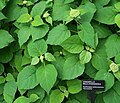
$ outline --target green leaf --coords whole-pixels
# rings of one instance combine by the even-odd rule
[[[95,103],[105,103],[103,100],[103,96],[104,95],[101,94],[97,95],[97,96],[95,100]]]
[[[79,36],[75,35],[74,35],[70,37],[61,44],[62,47],[66,50],[71,53],[79,53],[84,49],[83,44],[84,43],[80,40]]]
[[[7,32],[9,31],[4,30],[0,30],[0,49],[1,49],[9,45],[9,43],[13,42],[14,40],[14,38]]]
[[[33,25],[31,26],[37,26],[44,25],[44,23],[42,19],[41,19],[39,15],[35,16],[35,17],[31,24]]]
[[[105,25],[101,24],[97,22],[92,22],[92,25],[95,31],[96,34],[97,32],[98,37],[101,38],[105,38],[109,36],[110,35],[112,35],[112,33],[110,29]]]
[[[37,79],[43,89],[49,94],[49,92],[55,83],[57,78],[57,72],[54,66],[55,65],[49,64],[47,64],[47,65],[39,67],[36,72]]]
[[[5,1],[3,0],[1,0],[0,3],[0,10],[2,10],[6,5]]]
[[[13,57],[13,53],[11,51],[9,47],[1,49],[0,50],[0,62],[5,63],[9,62]]]
[[[111,58],[117,55],[120,51],[120,37],[119,36],[115,34],[116,35],[113,35],[109,36],[107,40],[106,39],[105,47],[106,45],[106,50],[108,58]]]
[[[81,103],[77,100],[73,99],[66,102],[67,103]]]
[[[2,76],[0,76],[0,84],[3,84],[5,82],[5,78]]]
[[[120,82],[120,70],[116,72],[115,71],[114,75]]]
[[[6,79],[5,77],[6,81],[15,81],[15,80],[12,74],[10,73],[8,73]]]
[[[50,53],[45,53],[45,59],[50,62],[55,61],[56,60],[54,56]]]
[[[32,17],[27,13],[23,14],[17,19],[18,24],[19,23],[26,23],[32,20]]]
[[[68,90],[71,94],[75,94],[81,91],[82,89],[82,82],[80,80],[76,79],[68,81],[67,82]]]
[[[6,6],[3,10],[6,17],[8,18],[7,21],[12,21],[16,20],[23,14],[28,13],[28,9],[26,7],[22,7],[22,8],[17,5],[18,1],[14,0],[10,0],[7,4],[7,8]]]
[[[43,54],[47,51],[47,45],[44,39],[40,39],[42,40],[33,41],[35,42],[30,42],[28,45],[28,51],[29,55],[33,57],[42,55]]]
[[[30,99],[24,96],[21,96],[17,98],[14,102],[15,103],[31,103]]]
[[[26,43],[29,38],[31,34],[30,27],[28,26],[22,26],[18,32],[18,36],[20,47],[25,43]]]
[[[116,15],[116,12],[113,7],[103,7],[105,8],[98,9],[95,15],[94,19],[98,21],[99,22],[103,23],[104,24],[109,24],[107,25],[115,24],[115,20],[114,19]]]
[[[115,59],[115,63],[120,64],[120,52],[117,56],[116,54],[114,61]]]
[[[109,90],[114,84],[114,79],[115,79],[113,75],[105,70],[102,70],[98,71],[94,79],[97,80],[105,80],[105,91]]]
[[[3,13],[1,11],[0,14],[0,20],[7,19]]]
[[[120,12],[120,2],[116,2],[118,3],[114,4],[115,8],[116,8],[117,12]]]
[[[69,5],[65,5],[64,2],[64,0],[55,0],[54,2],[52,15],[53,21],[59,20],[57,21],[62,20],[63,20],[65,12],[69,10],[70,6],[69,8]]]
[[[0,95],[4,94],[3,93],[4,88],[4,84],[0,84]],[[3,96],[3,98],[4,98],[4,97]]]
[[[0,63],[0,75],[4,72],[4,68],[5,69],[3,64]]]
[[[52,17],[51,16],[47,16],[49,17],[45,18],[46,22],[49,22],[47,23],[51,24],[52,27]]]
[[[91,52],[84,50],[80,53],[79,57],[80,59],[80,63],[83,64],[87,63],[91,60],[92,56]]]
[[[43,38],[47,33],[49,29],[49,26],[45,24],[46,25],[42,25],[38,27],[35,27],[31,26],[31,33],[33,41]]]
[[[103,95],[103,99],[105,103],[111,103],[109,102],[114,103],[119,103],[120,99],[120,96],[115,90],[111,89]]]
[[[94,14],[96,11],[96,6],[92,3],[87,1],[84,5],[80,5],[79,8],[82,14],[82,11],[84,15],[81,15],[81,23],[88,22],[90,23],[93,18]]]
[[[27,94],[30,97],[32,95],[33,95],[31,99],[31,102],[34,99],[34,100],[39,99],[38,101],[41,102],[45,96],[45,91],[40,87],[40,85],[37,86],[37,87],[34,88],[34,89],[29,90]],[[34,97],[34,98],[33,97]],[[38,98],[39,97],[39,98]],[[33,98],[33,99],[32,99]]]
[[[36,56],[37,57],[32,58],[31,65],[35,65],[39,63],[40,59]]]
[[[25,66],[21,72],[20,70],[20,74],[19,72],[17,79],[18,88],[21,89],[31,89],[38,85],[38,83],[36,77],[36,68],[33,66],[26,66],[26,68]],[[32,84],[31,82],[32,80]]]
[[[64,94],[59,90],[57,89],[53,91],[52,92],[50,95],[50,103],[61,103],[64,99]]]
[[[90,78],[94,78],[97,72],[96,68],[93,67],[91,63],[91,62],[87,63],[86,66],[85,72]]]
[[[62,73],[63,67],[65,60],[66,59],[60,56],[57,57],[56,58],[55,57],[56,61],[52,62],[56,68],[58,73],[58,78],[62,78]]]
[[[64,64],[62,74],[63,72],[62,77],[62,79],[65,80],[69,80],[79,77],[77,76],[81,76],[83,74],[85,67],[83,64],[81,64],[77,57],[70,57],[67,59],[66,60]]]
[[[64,0],[64,4],[70,3],[74,1],[75,0]]]
[[[115,17],[115,22],[120,29],[120,14],[117,14]]]
[[[94,0],[93,1],[93,3],[98,7],[96,8],[101,8],[99,9],[104,8],[102,7],[106,5],[112,0],[96,0],[98,1]]]
[[[46,7],[46,2],[44,1],[40,1],[40,2],[33,6],[31,13],[32,17],[34,17],[38,15],[41,16],[44,11]]]
[[[114,89],[117,94],[118,92],[118,95],[120,95],[120,91],[119,87],[120,85],[120,81],[116,81],[113,87],[113,89]]]
[[[15,99],[15,94],[17,90],[17,86],[15,81],[10,81],[5,84],[3,93],[5,101],[8,103],[13,103],[14,97]]]
[[[96,46],[95,43],[95,39],[94,30],[90,23],[88,22],[83,22],[80,27],[78,25],[78,28],[82,29],[80,30],[82,31],[78,32],[80,39],[88,45],[93,48],[97,47]]]
[[[51,45],[59,45],[68,38],[70,37],[70,32],[66,26],[62,24],[59,25],[55,27],[49,32],[47,40],[47,43]]]
[[[24,56],[23,55],[22,60],[21,66],[24,66],[31,63],[31,58],[26,57],[28,56]]]
[[[38,95],[34,94],[31,94],[30,96],[31,102],[35,102],[39,99]]]
[[[105,45],[105,41],[104,40],[100,41],[100,42],[97,48],[96,49],[96,50],[92,58],[92,63],[93,67],[94,67],[98,70],[104,69],[105,70],[109,70],[109,65],[108,61],[107,56]]]

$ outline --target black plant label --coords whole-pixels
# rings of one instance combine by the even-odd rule
[[[82,90],[83,90],[92,91],[90,90],[99,91],[104,91],[105,89],[105,81],[103,80],[83,80],[82,83]]]

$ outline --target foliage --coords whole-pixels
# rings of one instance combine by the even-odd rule
[[[120,103],[120,1],[118,0],[0,0],[0,103],[90,103],[90,100],[86,91],[82,91],[82,80],[86,79],[99,80],[105,80],[105,91],[97,92],[95,98],[95,103]]]

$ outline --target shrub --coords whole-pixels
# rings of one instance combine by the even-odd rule
[[[120,14],[120,4],[119,0],[28,0],[30,1],[22,0],[1,0],[0,3],[0,102],[3,103],[59,103],[91,103],[87,92],[82,90],[82,80],[105,80],[105,91],[100,92],[96,92],[95,99],[95,103],[120,103],[120,71],[119,67],[120,61]]]

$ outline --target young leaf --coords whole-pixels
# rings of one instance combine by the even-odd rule
[[[71,57],[67,58],[64,64],[62,74],[62,79],[65,80],[69,80],[77,78],[77,77],[82,75],[84,71],[85,67],[84,65],[79,62],[78,58],[74,57]]]
[[[87,63],[91,60],[92,56],[91,52],[84,50],[80,53],[79,57],[80,59],[80,63],[83,64]]]
[[[1,49],[9,45],[9,43],[13,42],[14,40],[14,38],[7,32],[9,31],[4,30],[0,30],[0,49]]]
[[[31,100],[28,98],[24,96],[21,96],[17,98],[14,102],[15,103],[31,103]]]
[[[26,23],[32,20],[32,17],[27,13],[23,14],[17,19],[18,24],[19,23]]]
[[[31,24],[33,25],[31,26],[37,26],[44,25],[44,23],[42,19],[41,19],[39,15],[35,16],[35,17]]]
[[[52,92],[50,96],[50,103],[61,103],[64,99],[64,94],[59,90],[57,89],[53,91]]]
[[[15,79],[11,73],[8,73],[6,79],[5,77],[6,81],[15,81]]]
[[[39,63],[40,59],[38,57],[34,57],[33,59],[32,57],[31,65],[35,65]]]
[[[78,35],[74,35],[70,37],[61,44],[62,47],[66,50],[71,53],[79,53],[84,49],[83,44],[83,43],[80,39]]]
[[[70,37],[70,32],[66,26],[62,24],[59,25],[55,27],[49,32],[47,40],[47,43],[51,45],[59,45],[68,38]]]
[[[45,59],[50,62],[55,61],[55,57],[50,53],[45,53]]]
[[[54,66],[55,65],[49,64],[48,65],[42,66],[37,69],[36,74],[37,79],[43,89],[49,94],[50,91],[56,81],[57,77],[57,72]]]
[[[114,4],[115,8],[116,8],[117,12],[120,12],[120,2],[116,2],[118,3]]]
[[[115,17],[115,22],[120,29],[120,14],[117,14]]]
[[[18,88],[21,89],[31,89],[38,85],[37,79],[36,76],[36,68],[33,66],[26,66],[26,68],[25,66],[21,72],[20,70],[20,74],[19,72],[17,79]],[[32,84],[31,82],[32,80]]]
[[[51,24],[52,27],[52,17],[51,16],[47,16],[49,17],[45,18],[46,22],[49,22],[47,23]]]
[[[38,95],[34,94],[31,94],[30,96],[31,102],[35,102],[39,99]]]

